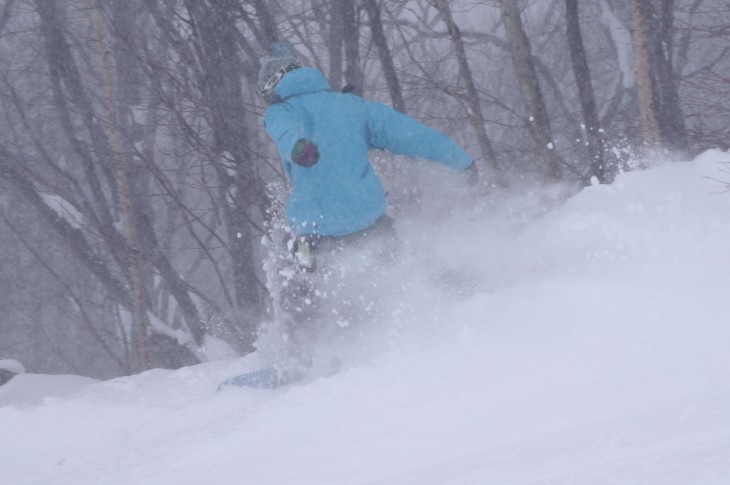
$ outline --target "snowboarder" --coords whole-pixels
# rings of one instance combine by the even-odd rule
[[[395,154],[424,158],[443,163],[459,171],[470,169],[475,176],[473,160],[465,151],[446,136],[383,104],[367,101],[355,94],[333,91],[322,73],[314,68],[303,66],[292,44],[284,42],[271,44],[271,57],[263,61],[258,80],[259,93],[267,105],[263,122],[280,155],[289,184],[289,196],[285,210],[287,223],[293,236],[289,244],[300,267],[300,273],[287,284],[279,304],[290,317],[287,339],[292,348],[286,352],[298,354],[290,361],[306,361],[306,334],[318,325],[321,312],[316,301],[316,273],[324,272],[326,256],[367,242],[385,249],[393,244],[394,233],[391,219],[385,215],[386,203],[385,191],[368,158],[369,149],[383,149]],[[275,373],[266,371],[251,378],[240,376],[235,384],[262,387],[276,387]],[[296,366],[289,361],[283,368]]]
[[[333,91],[322,73],[313,68],[303,66],[291,43],[274,43],[271,47],[272,56],[263,62],[259,75],[259,91],[268,106],[264,116],[264,127],[276,145],[284,166],[284,170],[292,185],[286,209],[287,220],[296,234],[332,237],[353,234],[373,226],[382,218],[386,207],[385,192],[368,159],[368,149],[382,149],[397,154],[430,159],[450,166],[457,170],[474,169],[472,159],[465,151],[443,134],[421,124],[412,118],[380,103],[368,102],[356,95]]]

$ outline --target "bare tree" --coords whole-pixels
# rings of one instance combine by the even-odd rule
[[[486,131],[484,118],[478,93],[467,58],[460,30],[455,23],[447,0],[436,0],[436,6],[442,14],[455,49],[456,55],[458,61],[460,74],[466,88],[469,118],[476,135],[486,167],[490,174],[495,180],[499,180],[500,167],[495,153]]]
[[[256,211],[263,212],[266,198],[264,189],[251,163],[253,153],[247,145],[251,131],[243,114],[246,110],[242,95],[240,80],[243,76],[243,67],[236,50],[236,28],[232,21],[232,16],[227,7],[214,2],[209,5],[203,2],[188,0],[186,5],[199,37],[199,61],[205,74],[201,88],[213,131],[216,156],[213,160],[218,178],[223,188],[223,206],[227,226],[230,254],[233,262],[234,285],[240,310],[246,313],[251,323],[249,330],[252,339],[255,329],[254,321],[264,313],[264,296],[254,263],[255,233],[261,230],[251,223],[255,220]],[[223,161],[224,151],[231,153],[235,177],[231,178]]]
[[[342,86],[343,68],[343,47],[345,34],[344,5],[344,1],[332,2],[329,6],[329,36],[328,40],[329,60],[329,80],[334,89],[338,89]]]
[[[364,5],[367,12],[369,22],[370,30],[381,60],[384,74],[393,105],[395,109],[401,112],[405,112],[405,103],[400,84],[391,53],[384,31],[380,7],[375,0],[365,0]]]
[[[535,143],[535,151],[538,158],[539,166],[543,179],[548,182],[555,182],[562,179],[559,158],[554,148],[550,120],[540,87],[532,57],[529,41],[524,31],[517,2],[510,0],[500,0],[500,5],[503,23],[510,46],[510,52],[518,84],[526,110],[526,116],[529,130]]]
[[[635,54],[638,93],[642,131],[649,147],[666,147],[681,151],[687,150],[687,137],[683,114],[680,107],[674,71],[671,65],[673,39],[673,1],[662,1],[663,13],[660,26],[657,12],[649,0],[632,0],[631,6],[632,26],[632,42]]]
[[[361,64],[360,55],[360,33],[359,10],[356,6],[355,0],[341,0],[343,10],[344,40],[346,59],[346,66],[345,79],[351,90],[357,94],[362,94],[364,87],[364,75]]]
[[[6,25],[10,18],[13,7],[15,3],[15,0],[7,0],[2,11],[2,14],[0,14],[0,34],[2,33]]]
[[[582,111],[585,129],[585,133],[590,151],[591,160],[589,166],[589,170],[584,178],[584,183],[588,183],[590,177],[594,176],[603,183],[612,181],[615,170],[614,166],[608,164],[609,159],[604,146],[604,142],[602,134],[603,130],[599,120],[591,76],[580,27],[578,0],[566,0],[565,4],[568,44]]]
[[[267,250],[259,244],[282,196],[271,188],[284,182],[281,164],[259,121],[264,108],[255,95],[259,59],[272,41],[291,41],[310,65],[328,73],[336,90],[348,83],[445,131],[486,160],[482,170],[500,170],[505,179],[530,184],[574,177],[587,184],[592,175],[607,183],[611,181],[613,143],[648,144],[676,149],[727,146],[730,57],[726,2],[703,0],[584,0],[519,1],[369,0],[267,2],[263,0],[88,0],[76,2],[6,0],[0,3],[0,249],[0,351],[18,350],[41,372],[78,372],[105,378],[154,366],[178,367],[203,360],[209,339],[222,338],[239,352],[248,352],[270,304],[262,262]],[[415,192],[409,172],[387,163],[382,172],[393,194]],[[538,16],[541,23],[523,26],[522,21]],[[539,182],[523,174],[541,173]],[[465,22],[467,14],[480,22]]]
[[[147,296],[144,284],[145,279],[141,251],[140,225],[137,207],[134,203],[129,172],[132,166],[119,129],[121,118],[119,107],[123,103],[119,97],[120,83],[114,73],[128,73],[131,66],[118,63],[114,67],[112,53],[104,47],[107,43],[103,32],[102,9],[99,0],[95,0],[91,15],[94,35],[99,53],[105,97],[107,101],[103,127],[110,142],[113,169],[120,202],[123,233],[127,245],[130,249],[126,263],[130,277],[130,282],[133,305],[131,338],[132,342],[132,361],[136,372],[149,368],[150,358],[148,348],[149,324]],[[125,18],[118,27],[123,30],[128,28],[129,19]]]

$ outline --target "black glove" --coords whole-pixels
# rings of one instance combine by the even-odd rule
[[[312,142],[306,139],[299,139],[295,144],[292,150],[291,155],[292,161],[297,164],[306,168],[309,168],[313,166],[319,161],[320,155],[317,146]]]

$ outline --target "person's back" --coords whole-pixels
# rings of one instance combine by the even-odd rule
[[[296,233],[336,236],[354,233],[368,227],[383,215],[386,204],[384,190],[368,159],[368,150],[373,148],[384,149],[394,153],[431,159],[463,170],[473,163],[468,155],[447,137],[384,105],[366,101],[356,95],[333,92],[323,75],[313,68],[299,68],[286,74],[278,83],[275,89],[277,101],[267,109],[264,119],[266,129],[276,144],[292,186],[287,208],[287,218]],[[303,141],[316,147],[319,153],[315,163],[297,163],[293,152]]]
[[[327,82],[320,72],[311,68],[302,68],[288,74],[279,84],[277,93],[283,100],[267,109],[264,121],[267,129],[276,143],[292,186],[287,207],[287,215],[292,228],[298,233],[335,236],[353,233],[368,227],[382,215],[385,208],[385,196],[379,180],[373,171],[368,158],[368,114],[366,102],[358,96],[331,91]],[[310,166],[295,163],[290,154],[297,141],[305,139],[318,146],[319,160]]]

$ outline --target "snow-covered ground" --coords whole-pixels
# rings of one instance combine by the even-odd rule
[[[368,332],[339,373],[275,391],[234,389],[216,394],[218,382],[255,365],[255,357],[210,363],[174,371],[155,371],[95,384],[65,377],[20,375],[0,390],[0,483],[5,484],[399,484],[730,484],[730,228],[730,195],[717,180],[730,180],[730,154],[710,150],[692,162],[669,163],[622,175],[612,186],[592,186],[542,217],[533,217],[540,197],[524,194],[493,209],[439,196],[425,203],[422,216],[402,219],[399,229],[414,256],[400,292],[390,292],[392,317]],[[54,381],[73,394],[51,388]]]

